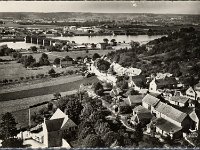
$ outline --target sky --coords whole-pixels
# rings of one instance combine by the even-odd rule
[[[200,1],[0,1],[0,12],[82,12],[103,13],[145,13],[166,14],[200,14]]]

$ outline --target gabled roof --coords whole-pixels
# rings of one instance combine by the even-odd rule
[[[162,102],[159,102],[155,109],[156,111],[160,112],[160,113],[165,115],[170,118],[180,123],[186,118],[187,114],[182,112],[177,109],[176,109],[173,107]]]
[[[140,105],[138,106],[137,106],[132,110],[138,114],[141,113],[151,113],[149,110],[144,107]]]
[[[149,110],[140,105],[136,107],[133,109],[134,113],[135,111],[139,119],[151,119],[153,116]]]
[[[58,108],[55,112],[50,119],[51,120],[60,118],[64,118],[68,115],[65,114]]]
[[[62,123],[60,127],[60,129],[64,129],[63,130],[67,129],[71,127],[78,126],[68,117],[69,116],[65,114],[58,108],[51,118],[49,119],[52,120],[63,119]]]
[[[60,119],[47,120],[45,121],[46,127],[48,132],[56,131],[60,130],[63,123],[64,118],[58,118]]]
[[[182,96],[173,96],[173,98],[172,96],[170,100],[173,101],[185,104],[189,99],[189,98]]]
[[[132,105],[133,104],[142,103],[142,99],[144,98],[144,95],[128,95],[129,99]]]
[[[156,106],[154,105],[158,104],[159,101],[161,101],[157,98],[149,94],[147,94],[142,100],[142,102],[149,104],[147,105]]]
[[[61,129],[64,130],[69,129],[69,128],[77,126],[71,119],[68,119],[67,122],[65,122]]]
[[[181,130],[182,128],[183,127],[179,127],[172,123],[162,118],[158,118],[154,120],[155,124],[155,126],[162,130],[163,131],[165,131],[167,133],[175,133]]]

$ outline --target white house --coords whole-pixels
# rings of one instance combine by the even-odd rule
[[[165,89],[173,89],[177,87],[178,82],[176,81],[175,77],[167,77],[163,79],[156,79],[154,78],[150,83],[149,88],[149,92],[158,93],[162,93],[162,90]]]
[[[200,89],[199,84],[194,87],[195,88],[189,87],[186,91],[186,96],[191,99],[194,100],[200,100]]]

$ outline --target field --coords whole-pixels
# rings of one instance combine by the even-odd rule
[[[32,89],[6,93],[2,94],[1,92],[0,97],[1,101],[0,110],[0,118],[1,116],[1,115],[7,112],[11,112],[13,114],[20,126],[24,127],[28,125],[28,110],[27,108],[32,105],[47,101],[49,101],[53,98],[53,94],[57,92],[60,92],[62,96],[66,95],[67,94],[72,94],[76,92],[81,84],[84,83],[93,83],[99,80],[95,77],[91,77],[89,78],[84,78],[80,80],[75,81],[71,80],[68,83],[55,85],[46,87]],[[38,111],[42,106],[38,106],[40,107],[32,108],[31,110],[31,114]]]
[[[19,91],[16,91],[4,93],[0,93],[0,101],[6,101],[19,99],[38,96],[44,95],[51,94],[58,92],[64,92],[78,89],[80,85],[80,84],[85,83],[91,82],[90,83],[94,82],[98,80],[96,76],[95,77],[85,78],[73,81],[73,80],[66,83],[58,84],[49,86],[45,86],[36,88],[23,90]]]
[[[55,78],[48,78],[36,80],[25,82],[23,82],[19,84],[9,85],[1,87],[0,88],[0,93],[7,93],[17,91],[27,90],[29,89],[40,88],[45,86],[49,86],[61,84],[75,81],[83,79],[83,76],[77,75],[71,75],[67,76],[62,76]]]
[[[18,123],[19,123],[18,126],[20,126],[24,127],[28,125],[28,107],[35,104],[41,103],[46,101],[50,101],[53,97],[53,94],[47,94],[49,95],[38,96],[21,99],[14,100],[10,101],[5,101],[1,102],[0,109],[0,117],[5,113],[9,111],[10,112],[12,113]],[[31,115],[33,114],[43,107],[45,106],[43,105],[44,106],[40,106],[33,108],[31,108]],[[74,91],[62,92],[61,93],[62,96],[66,95],[73,94],[77,91],[76,90],[72,90]]]
[[[46,52],[47,56],[48,54],[49,61],[53,63],[53,62],[55,59],[56,58],[62,58],[66,56],[73,57],[71,58],[76,59],[78,57],[83,57],[87,56],[92,57],[94,53],[97,53],[102,56],[107,54],[112,51],[116,51],[114,50],[89,50],[89,52],[87,53],[84,51],[75,51],[65,52],[67,51],[61,52]],[[38,61],[42,54],[40,53],[35,53],[31,54],[34,58]]]

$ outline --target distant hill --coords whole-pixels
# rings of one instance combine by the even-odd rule
[[[184,19],[188,19],[195,18],[194,21],[199,20],[200,20],[200,15],[191,15],[167,14],[154,14],[136,13],[92,13],[74,12],[64,12],[46,13],[28,12],[0,12],[0,19],[7,17],[10,17],[14,19],[45,19],[49,18],[50,19],[54,18],[57,20],[72,18],[77,18],[92,19],[90,18],[100,19],[104,18],[111,19],[140,19],[140,20],[149,18],[149,19],[153,18],[164,19],[164,20],[173,17],[173,18],[178,17],[183,17]]]
[[[178,31],[170,34],[161,38],[151,41],[145,45],[139,46],[133,46],[133,48],[129,50],[123,50],[115,52],[108,54],[108,56],[112,61],[116,61],[123,66],[129,66],[136,67],[142,69],[144,75],[148,76],[153,73],[163,72],[164,73],[168,72],[181,79],[181,81],[187,85],[193,85],[197,83],[200,79],[200,31],[195,30],[192,26],[189,28],[182,28]]]

